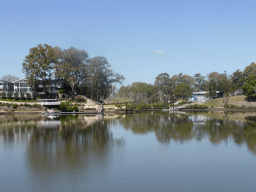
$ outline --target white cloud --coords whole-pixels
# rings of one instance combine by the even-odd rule
[[[144,52],[144,53],[152,55],[164,55],[165,53],[166,52],[159,50],[155,50],[157,51],[149,52]]]
[[[152,52],[156,55],[164,55],[166,53],[164,51],[159,50]]]

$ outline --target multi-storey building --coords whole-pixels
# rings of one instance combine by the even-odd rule
[[[23,78],[25,79],[21,79],[13,82],[14,86],[14,92],[21,93],[22,93],[22,92],[26,94],[27,93],[32,93],[32,91],[31,87],[29,87],[27,83],[27,79]]]
[[[13,82],[9,82],[1,80],[0,81],[0,91],[1,93],[3,89],[5,93],[6,92],[19,93],[17,94],[24,93],[24,94],[28,93],[32,94],[32,90],[30,86],[28,85],[26,77]],[[47,87],[48,90],[50,94],[54,94],[58,93],[59,90],[64,88],[64,84],[62,80],[51,80],[50,86]],[[44,94],[43,90],[43,86],[42,83],[39,82],[39,87],[38,85],[39,90],[38,90],[37,94]]]

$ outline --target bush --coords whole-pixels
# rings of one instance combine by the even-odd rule
[[[39,107],[37,104],[33,104],[32,107],[36,108],[40,108]]]
[[[16,100],[20,99],[19,98],[17,91],[14,95],[14,99]]]
[[[7,104],[6,102],[6,106],[9,107],[12,105],[8,103]]]
[[[65,103],[63,102],[61,102],[60,107],[61,110],[65,110]]]
[[[75,106],[68,108],[67,111],[71,112],[75,111],[78,112],[79,111],[77,106]]]
[[[189,105],[184,108],[188,109],[208,109],[208,106],[204,105],[200,105],[197,104],[193,105]]]
[[[29,93],[26,94],[26,99],[29,100],[31,100],[31,94]]]
[[[6,92],[2,92],[1,97],[2,95],[2,99],[6,99]]]
[[[12,99],[12,93],[10,92],[7,93],[7,98],[10,99]]]
[[[123,108],[122,107],[122,106],[123,105],[119,104],[114,105],[119,109]]]
[[[33,100],[36,100],[36,93],[34,92],[33,91],[32,96]]]
[[[62,90],[59,90],[59,94],[65,94],[65,90],[64,89],[60,89]]]
[[[15,110],[18,106],[17,104],[12,104],[12,106]]]
[[[31,107],[31,105],[26,103],[23,105],[26,107]]]
[[[20,93],[20,98],[21,100],[25,100],[24,93]]]
[[[86,98],[85,100],[82,96],[76,96],[75,99],[77,102],[86,102]]]
[[[24,106],[21,102],[20,106]]]

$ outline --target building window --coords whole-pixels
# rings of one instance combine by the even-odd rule
[[[27,88],[22,88],[21,87],[20,92],[27,93]]]
[[[27,87],[27,83],[20,83],[20,87]]]

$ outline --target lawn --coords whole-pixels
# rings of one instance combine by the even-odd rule
[[[206,105],[209,107],[213,106],[214,107],[223,107],[224,103],[223,102],[223,98],[217,98],[215,99],[207,100],[205,104]],[[241,96],[233,96],[229,97],[228,102],[245,102],[245,96],[243,95],[239,95]]]

